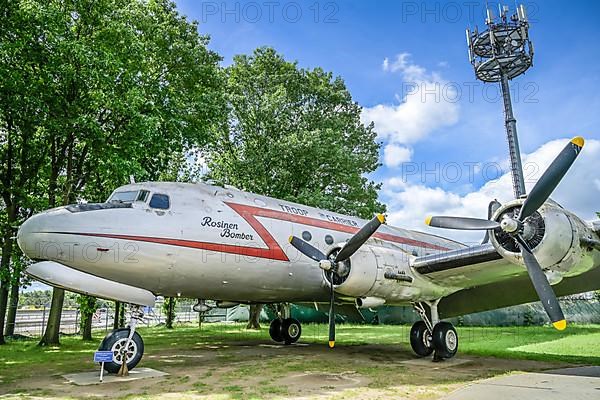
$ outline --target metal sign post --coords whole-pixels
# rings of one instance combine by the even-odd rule
[[[96,351],[94,354],[94,362],[96,362],[101,363],[100,380],[101,383],[103,381],[104,363],[107,362],[112,362],[113,360],[113,355],[112,351]]]

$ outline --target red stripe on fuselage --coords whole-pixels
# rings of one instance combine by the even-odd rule
[[[264,226],[256,217],[264,217],[284,221],[351,234],[357,233],[359,228],[339,223],[316,218],[298,215],[276,210],[234,203],[224,202],[243,218],[256,232],[268,248],[260,248],[237,245],[223,244],[190,240],[131,235],[69,232],[54,232],[61,234],[68,234],[138,241],[220,252],[283,261],[289,261],[289,259],[279,244]],[[450,249],[438,245],[400,236],[376,232],[373,237],[386,241],[418,247],[445,251]]]
[[[249,223],[253,228],[258,229],[255,225],[259,226],[268,234],[265,228],[257,221],[255,217],[264,217],[291,222],[341,232],[352,234],[357,232],[359,228],[339,223],[324,220],[312,217],[298,215],[276,210],[234,203],[225,202],[229,207],[233,209]],[[373,237],[386,241],[418,247],[446,251],[450,249],[430,243],[404,237],[383,233],[376,232]]]

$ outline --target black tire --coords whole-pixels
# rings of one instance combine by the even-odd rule
[[[104,369],[110,373],[117,373],[122,365],[122,356],[119,350],[125,344],[130,332],[130,328],[120,328],[109,333],[103,340],[100,345],[99,350],[104,351],[113,351],[113,362],[107,363],[104,364]],[[127,366],[130,371],[138,364],[142,357],[144,352],[144,344],[140,335],[136,331],[129,343],[129,352],[127,356]]]
[[[418,356],[423,357],[429,356],[434,351],[431,341],[431,337],[426,325],[423,321],[417,321],[412,327],[410,333],[410,340],[411,346],[413,350]]]
[[[457,353],[458,347],[458,336],[456,331],[452,324],[443,321],[438,323],[434,327],[432,340],[436,359],[448,359],[453,357]]]
[[[280,318],[276,318],[270,323],[269,333],[272,340],[279,343],[284,341],[282,333],[282,321]]]
[[[293,318],[288,318],[283,320],[281,328],[281,331],[284,343],[288,345],[294,343],[298,341],[301,335],[301,323],[297,320]]]

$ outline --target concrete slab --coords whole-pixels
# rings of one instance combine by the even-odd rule
[[[513,398],[532,400],[559,400],[569,399],[585,400],[600,399],[600,367],[580,367],[548,371],[541,373],[524,373],[493,378],[474,383],[458,390],[443,399],[448,400],[477,400],[484,399],[489,400]]]
[[[402,361],[399,363],[417,366],[426,367],[432,369],[445,368],[450,367],[454,367],[471,362],[471,359],[458,358],[456,357],[438,362],[433,362],[431,357],[426,357],[422,358],[418,358]]]
[[[112,383],[125,382],[148,378],[155,378],[165,376],[170,374],[149,368],[138,367],[130,371],[128,376],[124,377],[120,377],[115,374],[109,374],[105,373],[103,377],[103,382],[99,382],[100,372],[98,368],[98,371],[78,373],[63,375],[62,376],[71,383],[79,386],[99,384],[102,383]]]

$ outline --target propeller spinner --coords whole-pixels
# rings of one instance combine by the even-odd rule
[[[527,223],[527,219],[531,216],[548,200],[550,196],[574,162],[584,145],[584,139],[578,136],[572,139],[563,149],[544,172],[523,203],[517,218],[505,216],[500,222],[475,218],[436,216],[426,218],[426,225],[442,228],[465,230],[493,230],[500,229],[511,236],[516,242],[520,250],[531,281],[554,327],[559,330],[564,330],[566,326],[566,321],[555,294],[532,250],[523,237],[524,229]]]
[[[335,347],[335,302],[334,277],[340,270],[340,266],[354,254],[375,232],[381,224],[385,223],[385,218],[383,214],[379,214],[365,225],[347,241],[337,254],[332,254],[329,258],[319,250],[310,244],[295,236],[290,236],[289,241],[298,251],[310,258],[319,263],[320,268],[329,273],[330,291],[329,318],[329,348]]]

